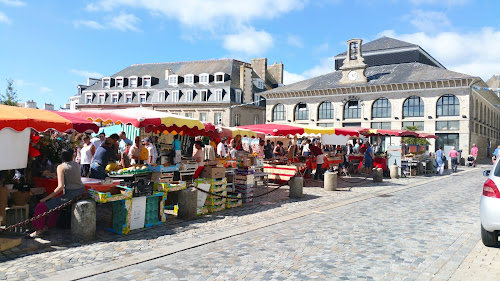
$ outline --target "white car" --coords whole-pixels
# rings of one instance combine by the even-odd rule
[[[500,189],[499,191],[500,183],[500,161],[496,161],[491,170],[486,170],[482,173],[488,177],[483,186],[483,191],[480,202],[481,235],[482,241],[485,246],[494,247],[499,247],[500,245],[498,239],[500,228]]]

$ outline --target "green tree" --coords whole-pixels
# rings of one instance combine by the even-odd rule
[[[402,139],[404,140],[406,144],[413,145],[430,145],[430,144],[427,140],[423,138],[405,137]],[[409,131],[416,131],[420,129],[418,126],[407,126],[405,129]]]
[[[14,80],[12,79],[6,79],[7,83],[7,87],[5,93],[5,95],[0,95],[0,104],[8,105],[13,106],[17,106],[18,101],[17,93],[14,89],[13,86]]]

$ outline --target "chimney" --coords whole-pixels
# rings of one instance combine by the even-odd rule
[[[256,59],[251,59],[251,65],[256,74],[262,79],[264,80],[264,83],[266,83],[267,62],[267,58],[254,58]]]
[[[36,101],[35,103],[32,99],[31,101],[27,101],[25,105],[26,108],[37,108]]]
[[[54,110],[54,105],[50,103],[45,103],[44,105],[44,109],[47,110]]]
[[[168,69],[166,69],[165,72],[165,80],[168,80],[170,75],[173,74],[172,70]]]
[[[268,67],[268,72],[274,79],[278,84],[283,84],[283,80],[284,66],[280,60],[280,62],[279,64],[275,62],[273,65],[269,66]]]

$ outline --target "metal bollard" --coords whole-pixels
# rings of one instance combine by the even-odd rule
[[[337,175],[336,173],[327,171],[324,175],[324,190],[329,191],[336,191],[337,189]]]
[[[291,198],[302,198],[303,196],[303,177],[292,177],[289,182],[290,189],[289,196]]]
[[[72,239],[78,241],[90,241],[95,239],[96,231],[96,204],[94,200],[90,199],[84,199],[72,204],[71,232]]]
[[[189,188],[180,191],[178,199],[178,218],[185,220],[191,220],[196,218],[197,214],[197,204],[198,190],[194,188]]]

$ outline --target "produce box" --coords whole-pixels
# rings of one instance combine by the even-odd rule
[[[151,179],[153,181],[158,181],[162,179],[167,179],[175,177],[173,172],[152,172]]]
[[[208,178],[215,179],[224,178],[225,176],[225,168],[221,167],[207,166],[205,166],[200,175],[203,178]]]
[[[219,204],[221,205],[207,206],[205,207],[207,208],[209,213],[211,213],[224,210],[225,208],[225,204]]]
[[[175,191],[182,190],[187,188],[187,185],[185,181],[175,181],[177,182],[165,183],[160,183],[156,182],[154,185],[154,189],[157,191],[170,192]]]
[[[227,191],[221,191],[223,192],[218,192],[214,194],[222,196],[224,197],[219,197],[212,195],[208,195],[208,196],[205,202],[205,205],[209,206],[210,205],[216,205],[223,204],[225,203],[227,198],[225,198],[227,195]]]
[[[180,163],[180,171],[187,171],[196,170],[198,168],[198,164],[196,163]]]
[[[155,166],[151,165],[148,165],[148,170],[154,172],[170,172],[179,171],[180,167],[180,165],[178,164],[174,165],[168,166],[159,165]]]
[[[226,185],[227,183],[227,179],[225,178],[218,179],[208,178],[197,178],[199,179],[195,179],[194,182],[195,184],[200,183],[202,183],[214,185]]]
[[[231,167],[236,168],[237,166],[237,161],[235,160],[226,160],[225,165],[223,166],[227,167]]]
[[[91,197],[98,203],[104,203],[133,198],[132,197],[133,195],[133,189],[131,188],[126,187],[122,186],[112,186],[106,191],[98,191],[93,189],[89,189],[88,191]]]
[[[240,193],[232,192],[228,192],[227,195],[229,197],[234,197],[232,198],[227,198],[226,201],[226,208],[232,208],[237,207],[242,205],[242,194]]]
[[[158,225],[166,221],[166,216],[164,212],[163,213],[164,208],[164,204],[167,194],[166,192],[156,192],[151,196],[147,196],[146,201],[145,225],[145,227],[150,227],[154,225]]]
[[[113,212],[111,225],[108,229],[109,231],[120,234],[128,234],[130,230],[131,213],[132,207],[132,198],[129,198],[125,200],[120,200],[111,202]]]
[[[208,214],[208,208],[206,206],[202,206],[204,207],[197,208],[197,215],[203,215]]]

